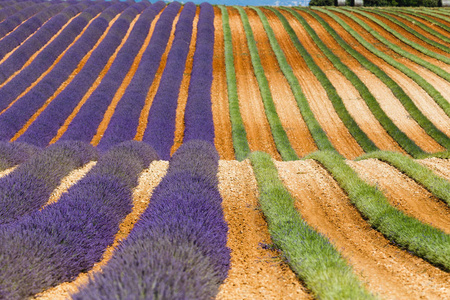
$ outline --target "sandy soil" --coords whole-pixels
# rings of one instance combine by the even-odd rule
[[[228,7],[229,21],[233,39],[233,45],[234,61],[236,76],[237,91],[238,93],[240,110],[242,118],[246,131],[248,141],[251,151],[263,151],[268,153],[277,160],[281,160],[272,136],[270,127],[268,123],[260,93],[259,87],[254,73],[245,33],[239,13],[235,8]]]
[[[140,176],[138,185],[133,191],[133,202],[134,206],[132,211],[121,223],[113,245],[107,248],[101,261],[94,265],[93,269],[86,273],[81,273],[74,281],[63,283],[55,287],[49,289],[35,296],[34,299],[39,299],[58,300],[67,299],[81,287],[89,281],[89,277],[95,273],[101,271],[101,267],[105,265],[112,256],[114,250],[118,245],[120,241],[126,238],[141,215],[147,207],[154,188],[158,185],[160,181],[166,173],[168,166],[168,162],[164,161],[154,161]]]
[[[360,66],[355,67],[350,66],[367,86],[377,99],[381,107],[396,125],[416,143],[420,147],[425,151],[430,152],[435,152],[445,150],[425,132],[409,114],[397,98],[393,95],[391,90],[385,85],[375,76]],[[325,14],[317,12],[331,27],[335,29],[346,42],[372,62],[378,66],[390,76],[394,80],[403,87],[408,86],[412,87],[415,86],[417,90],[421,90],[414,82],[399,71],[388,65],[381,59],[374,55],[360,44],[348,33],[333,20]],[[342,52],[341,57],[347,57],[348,60],[352,60],[349,54]],[[326,38],[327,44],[334,43],[331,38]]]
[[[406,12],[402,12],[402,14],[406,15],[416,20],[421,23],[444,35],[448,35],[448,32],[440,27],[428,21],[418,17],[412,15]]]
[[[392,166],[388,164],[375,159],[370,159],[361,161],[349,161],[347,162],[358,174],[361,178],[370,184],[378,187],[386,196],[391,204],[395,207],[409,215],[423,222],[431,225],[449,234],[450,234],[450,208],[447,204],[436,197],[422,186]]]
[[[15,167],[12,167],[2,171],[0,171],[0,178],[5,176],[9,174],[14,171],[17,166],[13,166]]]
[[[225,69],[224,36],[222,28],[222,16],[221,11],[218,7],[214,7],[214,12],[215,16],[214,21],[215,32],[213,64],[213,80],[211,90],[212,111],[215,130],[215,145],[221,159],[230,160],[235,159],[232,137],[231,130],[231,123],[229,113],[229,107],[227,85],[227,81]]]
[[[293,148],[299,157],[302,157],[317,150],[317,148],[308,128],[305,123],[299,109],[289,84],[279,66],[278,61],[273,51],[260,18],[254,10],[247,8],[246,11],[258,46],[258,50],[262,65],[269,84],[269,86],[276,109],[282,125]]]
[[[219,190],[223,199],[223,205],[225,219],[229,226],[227,246],[231,249],[231,267],[227,279],[220,289],[217,299],[223,300],[230,299],[312,299],[290,268],[282,261],[277,253],[271,250],[265,249],[261,246],[272,242],[262,213],[258,206],[257,184],[249,160],[241,162],[233,161],[219,161]]]
[[[401,152],[403,151],[399,145],[388,134],[374,116],[357,90],[353,85],[343,74],[338,71],[317,46],[310,36],[300,23],[288,12],[279,10],[288,20],[298,36],[302,36],[302,42],[310,54],[314,52],[313,58],[316,63],[326,75],[336,89],[344,104],[350,114],[359,126],[380,150],[387,150]]]
[[[410,254],[394,246],[378,232],[370,227],[351,203],[343,191],[328,172],[316,162],[311,160],[291,162],[276,162],[280,176],[288,189],[296,199],[296,206],[306,222],[328,237],[353,267],[355,271],[373,293],[377,294],[384,299],[444,299],[450,297],[450,289],[448,283],[450,279],[449,274]]]
[[[418,160],[416,161],[427,167],[431,169],[438,175],[444,178],[445,179],[450,181],[450,160],[448,159],[432,158],[426,158],[428,159]]]

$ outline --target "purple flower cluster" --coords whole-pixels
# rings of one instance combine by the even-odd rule
[[[8,140],[12,138],[16,132],[20,130],[29,118],[33,115],[70,75],[85,55],[90,51],[109,25],[109,21],[129,5],[123,2],[119,2],[104,10],[100,16],[93,21],[81,37],[66,53],[62,58],[44,78],[26,94],[17,101],[7,110],[0,116],[0,140]]]
[[[103,69],[122,41],[127,32],[131,22],[147,5],[143,3],[137,3],[127,8],[114,23],[103,40],[93,51],[85,65],[66,88],[56,97],[31,125],[23,135],[18,140],[43,147],[47,145],[57,133],[58,130],[80,101],[95,81]],[[76,136],[69,136],[64,140],[81,140]],[[83,119],[83,125],[90,123],[90,119]],[[89,142],[90,139],[85,138],[84,141]]]
[[[79,273],[91,269],[94,263],[100,260],[107,246],[111,244],[122,220],[131,211],[132,203],[132,196],[130,182],[124,181],[124,177],[137,179],[138,175],[153,159],[158,159],[156,153],[146,144],[134,141],[113,148],[100,159],[95,167],[79,182],[70,188],[68,193],[64,194],[58,202],[47,206],[39,212],[33,213],[22,218],[17,222],[0,227],[0,264],[2,268],[0,275],[0,290],[4,299],[24,299],[45,289],[65,281],[73,280]]]
[[[50,1],[45,3],[38,3],[34,5],[30,5],[5,19],[4,21],[0,23],[0,38],[2,38],[7,34],[13,30],[18,26],[25,20],[31,17],[37,13],[50,5]]]
[[[8,143],[10,142],[0,142],[0,171],[7,169],[24,162],[33,155],[39,152],[40,148],[30,144],[18,142]]]
[[[154,31],[148,46],[143,54],[138,68],[133,78],[117,106],[103,137],[97,147],[101,150],[106,150],[118,143],[133,139],[136,133],[139,122],[139,117],[147,96],[148,91],[153,80],[168,42],[173,22],[178,13],[181,6],[179,2],[171,2],[164,10],[160,16],[155,26]]]
[[[64,176],[68,175],[70,171],[80,167],[97,157],[97,151],[90,145],[82,142],[74,141],[67,141],[54,144],[32,156],[22,164],[17,167],[13,172],[0,179],[0,224],[5,224],[16,221],[20,217],[37,210],[45,204],[53,191]],[[24,151],[30,151],[25,148]]]
[[[1,2],[2,8],[0,11],[0,22],[3,22],[5,19],[30,5],[34,5],[36,3],[32,1],[19,2],[13,1],[3,1],[5,2]]]
[[[157,152],[161,158],[166,160],[170,158],[170,151],[173,144],[175,128],[176,108],[177,108],[179,91],[184,71],[193,29],[193,21],[196,11],[196,6],[191,1],[185,4],[178,21],[175,32],[175,36],[170,50],[157,92],[153,100],[148,117],[147,128],[144,133],[143,140],[151,145]]]
[[[81,140],[89,142],[95,134],[99,125],[103,119],[103,117],[114,96],[132,65],[135,58],[143,44],[148,33],[152,22],[155,17],[166,5],[163,1],[159,1],[149,7],[140,15],[138,20],[135,24],[126,42],[118,53],[116,58],[105,76],[99,85],[79,111],[68,127],[61,139]]]
[[[227,228],[223,215],[221,204],[222,200],[217,188],[218,153],[209,142],[192,140],[180,147],[171,160],[168,172],[154,192],[148,207],[127,238],[118,248],[102,272],[95,275],[93,280],[72,298],[74,299],[214,299],[220,285],[227,276],[230,260],[230,251],[226,246]]]
[[[214,143],[214,125],[211,106],[211,87],[213,78],[212,71],[212,67],[214,48],[214,8],[208,3],[202,3],[200,6],[201,9],[199,19],[197,33],[197,41],[193,61],[193,65],[186,106],[184,120],[185,126],[184,137],[184,141],[188,141],[192,139],[196,139],[205,140]]]

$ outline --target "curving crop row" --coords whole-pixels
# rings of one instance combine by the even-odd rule
[[[259,195],[259,202],[268,224],[268,228],[274,244],[282,251],[289,265],[318,299],[376,299],[363,286],[350,266],[324,235],[318,233],[304,221],[294,206],[294,200],[279,178],[277,170],[270,156],[262,152],[255,152],[250,155],[250,159],[258,185]]]
[[[131,188],[137,184],[138,177],[142,170],[158,157],[151,147],[140,142],[131,141],[118,145],[105,154],[84,178],[74,185],[61,197],[59,201],[21,219],[16,223],[4,226],[0,232],[0,262],[2,269],[0,276],[0,289],[5,299],[22,299],[40,292],[44,289],[66,281],[73,280],[79,273],[90,269],[95,263],[101,259],[104,251],[113,241],[122,219],[131,211],[132,203],[132,195]]]
[[[26,94],[17,100],[16,102],[0,115],[0,140],[5,140],[10,139],[24,126],[27,121],[53,94],[75,69],[83,58],[94,46],[107,29],[110,21],[119,13],[129,5],[123,3],[119,3],[110,6],[99,17],[95,19],[81,37],[67,52],[63,57],[43,79]]]
[[[408,153],[414,157],[418,157],[426,153],[418,146],[404,133],[395,125],[382,109],[376,99],[367,87],[357,75],[348,67],[326,46],[317,34],[306,21],[305,19],[294,10],[289,8],[281,8],[291,13],[302,25],[316,44],[337,69],[355,86],[359,93],[366,103],[368,107],[376,118],[392,138]],[[337,35],[331,27],[326,29],[338,42],[343,48],[356,53],[348,44]],[[319,147],[320,150],[333,150],[331,149],[324,149]],[[311,15],[315,15],[317,17],[314,12],[310,12]]]
[[[25,8],[30,5],[34,5],[36,3],[31,1],[17,2],[12,2],[12,1],[8,3],[1,2],[1,5],[4,5],[0,11],[0,22],[2,22],[10,16]]]
[[[409,216],[392,206],[382,192],[375,187],[364,182],[345,162],[344,158],[337,153],[328,151],[320,151],[307,156],[306,158],[314,159],[323,165],[339,184],[343,190],[347,193],[350,200],[368,221],[370,225],[379,231],[390,240],[403,248],[437,266],[447,271],[450,271],[450,236],[442,231],[427,224],[421,222],[414,218]]]
[[[110,28],[107,34],[98,46],[94,49],[86,63],[80,71],[69,84],[46,108],[29,127],[17,140],[29,143],[43,147],[47,145],[57,133],[58,130],[86,93],[95,81],[109,60],[121,43],[127,32],[132,21],[146,6],[142,2],[128,7],[123,12]],[[81,139],[78,136],[72,136],[68,134],[63,140],[81,140],[89,142],[91,140]],[[87,121],[83,120],[84,124]]]
[[[245,128],[240,111],[238,93],[237,95],[236,74],[234,64],[232,37],[229,21],[229,17],[227,9],[225,6],[220,5],[219,7],[222,15],[222,28],[224,35],[224,49],[227,83],[227,87],[232,134],[233,146],[236,159],[240,161],[244,160],[250,153],[250,148],[248,142]]]
[[[214,125],[211,104],[211,89],[213,78],[213,69],[214,39],[214,10],[211,4],[205,2],[200,5],[200,11],[197,29],[197,39],[195,51],[193,58],[193,63],[184,118],[185,129],[183,141],[188,141],[194,139],[205,140],[214,143]]]
[[[6,35],[12,31],[18,26],[25,20],[31,17],[45,8],[51,5],[49,1],[28,6],[25,8],[10,16],[0,23],[0,38],[2,38]]]
[[[148,207],[134,227],[130,234],[116,250],[107,265],[78,293],[73,295],[74,299],[214,299],[220,286],[227,276],[230,260],[230,250],[226,247],[227,227],[223,216],[221,204],[222,200],[217,188],[218,153],[209,142],[192,140],[180,147],[171,158],[167,174],[153,193]]]
[[[438,14],[424,10],[420,9],[422,10],[419,11],[415,9],[409,8],[403,7],[405,8],[401,8],[401,12],[409,14],[418,17],[431,23],[436,26],[440,27],[445,30],[449,32],[450,32],[450,27],[439,21],[433,18],[429,17],[430,16],[437,17],[435,18],[446,20],[445,16],[441,16]],[[391,9],[395,10],[399,10],[396,8],[391,8]]]
[[[33,155],[39,152],[41,150],[37,147],[26,143],[14,142],[15,143],[4,142],[0,142],[0,172],[6,169],[13,167],[22,163],[29,159]]]
[[[170,152],[174,139],[176,111],[178,100],[179,91],[185,68],[187,55],[189,50],[193,27],[193,22],[196,12],[196,5],[191,2],[187,2],[184,6],[179,18],[174,35],[175,36],[169,53],[159,86],[149,111],[146,129],[143,136],[143,140],[151,145],[157,152],[161,159],[167,160],[170,156]]]
[[[0,179],[0,224],[7,224],[16,221],[21,217],[36,211],[44,205],[63,177],[69,174],[73,169],[78,168],[96,158],[96,152],[93,147],[76,141],[70,141],[56,144],[49,147],[30,158],[22,164],[17,167],[12,173]],[[30,152],[26,148],[25,152]]]
[[[181,6],[179,2],[171,2],[164,10],[160,16],[155,26],[153,35],[142,57],[139,65],[133,78],[117,106],[108,126],[103,136],[98,145],[98,148],[105,150],[118,143],[134,138],[139,124],[139,117],[147,96],[148,91],[158,69],[163,54],[170,36],[173,22],[179,11]]]

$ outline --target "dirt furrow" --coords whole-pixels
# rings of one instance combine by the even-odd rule
[[[444,178],[449,181],[450,181],[450,159],[430,158],[429,158],[421,160],[417,160],[418,162],[432,170],[438,175]]]
[[[286,17],[298,36],[302,36],[302,43],[309,53],[313,53],[312,57],[316,63],[326,75],[336,89],[342,100],[345,106],[358,125],[375,144],[379,148],[383,150],[399,151],[403,151],[397,143],[384,129],[372,113],[361,96],[358,91],[348,79],[332,65],[334,64],[328,60],[323,52],[317,46],[308,33],[298,21],[288,12],[280,10],[281,13]]]
[[[400,13],[408,16],[414,19],[418,22],[422,23],[425,25],[438,32],[441,34],[448,36],[449,34],[446,30],[426,20],[416,16],[410,14],[406,11],[403,11]]]
[[[373,293],[377,294],[384,299],[442,299],[450,297],[450,289],[448,283],[450,279],[449,274],[410,254],[394,246],[377,231],[371,228],[351,203],[347,196],[328,172],[317,162],[310,160],[305,161],[285,162],[276,162],[280,176],[286,186],[296,200],[295,205],[307,223],[329,238],[353,267],[355,271]]]
[[[347,164],[351,166],[358,174],[361,178],[370,184],[374,185],[382,191],[392,205],[407,214],[423,222],[440,229],[450,235],[450,207],[444,202],[440,200],[422,186],[392,166],[384,162],[374,159],[368,159],[361,161],[347,161]]]
[[[280,68],[276,57],[273,51],[262,23],[256,12],[252,9],[246,9],[255,38],[258,47],[258,51],[265,74],[268,80],[270,89],[277,112],[284,129],[293,148],[299,157],[302,157],[317,150],[317,148],[308,128],[305,123],[299,109],[289,84],[282,72]]]
[[[272,242],[262,213],[258,206],[257,184],[249,160],[241,162],[233,161],[220,161],[218,174],[219,182],[219,190],[223,199],[222,203],[225,219],[229,226],[227,245],[231,250],[231,266],[227,278],[222,286],[216,299],[223,300],[230,299],[312,299],[290,268],[282,261],[277,253],[264,247]]]
[[[235,64],[237,90],[239,99],[239,105],[242,118],[246,131],[248,141],[251,151],[263,151],[268,153],[277,160],[282,160],[278,152],[272,136],[271,130],[266,116],[263,103],[261,97],[258,83],[255,76],[248,47],[245,33],[239,13],[235,8],[228,7],[229,21],[231,29],[233,44],[234,66]]]
[[[227,86],[227,80],[225,70],[224,36],[222,26],[222,16],[220,8],[214,6],[214,26],[215,30],[213,64],[213,80],[211,90],[212,112],[215,131],[215,145],[221,159],[230,160],[235,159],[232,136]]]

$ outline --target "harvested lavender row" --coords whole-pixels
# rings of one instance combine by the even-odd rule
[[[6,224],[15,221],[22,216],[37,210],[43,206],[48,200],[52,192],[58,185],[63,177],[67,175],[73,170],[82,166],[92,160],[96,159],[96,150],[88,144],[72,141],[58,143],[53,145],[33,156],[8,175],[0,179],[0,224]]]
[[[33,155],[39,152],[41,149],[31,144],[16,142],[11,143],[7,142],[0,142],[0,171],[7,169],[22,163],[29,159]]]
[[[119,13],[129,5],[120,1],[106,9],[99,17],[94,20],[81,37],[67,52],[59,62],[43,79],[26,94],[15,102],[10,108],[0,115],[0,140],[9,140],[20,130],[27,121],[45,102],[69,76],[75,69],[83,58],[94,46],[103,33],[107,30],[110,21]]]
[[[188,141],[192,139],[196,139],[205,140],[214,143],[214,125],[211,104],[211,88],[213,77],[212,72],[213,68],[214,38],[214,8],[208,3],[202,3],[199,17],[197,33],[197,42],[193,60],[193,64],[184,119],[185,126],[184,137],[184,141]]]
[[[105,112],[113,99],[117,91],[131,67],[149,32],[150,27],[155,17],[166,5],[163,1],[159,1],[147,8],[140,16],[138,20],[135,24],[126,42],[118,53],[116,58],[102,81],[86,102],[82,107],[70,124],[61,139],[68,139],[81,140],[90,142],[95,134],[99,125],[103,119]]]
[[[103,156],[87,175],[65,193],[58,202],[47,206],[39,212],[34,213],[24,217],[18,222],[5,226],[0,231],[0,264],[2,268],[0,275],[0,290],[4,299],[22,299],[40,292],[45,289],[63,282],[72,280],[81,272],[85,272],[101,259],[106,248],[113,242],[121,221],[132,209],[132,187],[137,184],[139,174],[154,160],[159,159],[153,149],[144,143],[131,141],[113,148]]]
[[[32,37],[21,46],[4,62],[0,66],[0,83],[4,82],[15,72],[22,68],[31,56],[48,42],[59,30],[66,23],[81,10],[83,10],[81,14],[71,21],[65,29],[46,47],[39,53],[29,66],[23,70],[9,82],[0,89],[0,110],[3,110],[12,100],[16,98],[33,82],[52,65],[58,56],[68,47],[87,25],[91,19],[110,5],[107,1],[101,4],[91,6],[85,10],[83,5],[76,5],[72,11],[70,7],[54,18],[56,22],[50,21],[50,25],[46,24]]]
[[[0,40],[0,60],[8,53],[18,46],[26,39],[31,35],[48,20],[52,17],[60,12],[69,5],[66,3],[58,3],[50,6],[44,9],[40,12],[35,15],[24,22],[17,28],[7,36]]]
[[[126,240],[119,246],[106,266],[77,294],[73,295],[74,299],[214,299],[220,285],[227,277],[230,261],[230,251],[226,246],[227,228],[223,215],[221,204],[222,200],[217,188],[218,153],[209,142],[192,140],[181,146],[171,159],[168,172],[154,192],[148,208],[141,217]]]
[[[2,22],[0,24],[0,38],[2,38],[7,34],[13,30],[25,20],[29,18],[50,5],[50,1],[45,3],[40,3],[27,7],[12,15],[7,18]]]
[[[148,119],[147,128],[144,133],[143,141],[148,142],[157,152],[161,158],[166,160],[170,158],[170,151],[173,144],[175,128],[176,108],[177,108],[179,91],[185,68],[187,56],[191,39],[193,27],[193,22],[196,12],[196,7],[194,3],[190,2],[185,4],[176,27],[174,39],[166,63],[157,92],[154,98],[149,112]]]
[[[105,37],[92,53],[85,65],[69,84],[47,107],[30,126],[27,130],[18,140],[43,147],[47,145],[57,133],[59,128],[63,125],[65,120],[72,112],[95,81],[101,72],[124,38],[130,26],[130,24],[136,17],[147,5],[143,3],[137,3],[127,8],[113,24]],[[76,138],[67,138],[70,140]]]
[[[139,117],[146,100],[147,94],[152,83],[169,39],[172,26],[175,17],[176,17],[181,6],[179,2],[171,2],[162,13],[155,26],[154,31],[148,46],[143,54],[138,68],[134,76],[117,106],[103,137],[97,147],[101,150],[106,150],[116,144],[124,141],[133,139],[136,133],[139,123]]]

